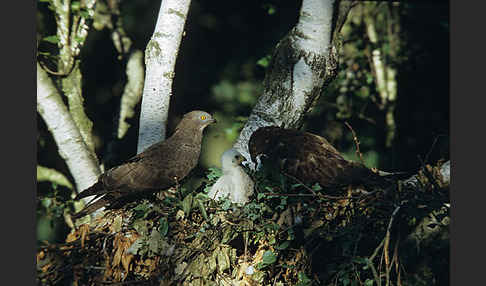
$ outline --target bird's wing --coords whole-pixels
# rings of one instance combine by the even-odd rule
[[[168,180],[164,173],[171,168],[167,163],[172,160],[170,153],[167,149],[163,141],[163,142],[155,144],[148,148],[143,152],[132,157],[123,164],[112,168],[103,174],[102,178],[103,182],[107,189],[114,191],[126,190],[127,191],[142,190],[151,189],[155,186],[162,189],[167,187],[175,183],[171,180]]]
[[[291,131],[284,134],[280,134],[277,145],[275,144],[274,152],[278,160],[280,160],[282,169],[289,174],[301,179],[305,183],[312,184],[318,181],[323,187],[335,184],[337,179],[341,177],[341,174],[349,164],[329,142],[322,137],[306,132]]]
[[[254,192],[254,183],[241,167],[238,166],[233,170],[231,179],[231,183],[233,187],[231,193],[231,197],[233,202],[240,203],[244,203],[248,202],[249,198]]]
[[[208,193],[208,196],[212,199],[217,200],[231,195],[231,191],[232,185],[231,181],[228,175],[227,174],[223,174],[213,185]]]

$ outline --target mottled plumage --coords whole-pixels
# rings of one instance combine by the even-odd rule
[[[362,164],[346,160],[341,155],[326,139],[317,135],[295,129],[288,129],[272,126],[260,128],[253,133],[249,141],[249,151],[253,162],[257,162],[256,157],[263,153],[265,157],[265,163],[294,177],[309,185],[318,183],[323,187],[335,187],[348,184],[363,182],[379,176]]]
[[[254,183],[250,177],[248,176],[240,165],[244,158],[236,149],[229,149],[223,153],[221,158],[222,166],[222,175],[211,188],[208,194],[210,198],[217,200],[221,198],[228,197],[232,202],[242,204],[247,203],[254,190]]]
[[[215,121],[210,114],[203,111],[193,111],[184,115],[174,132],[168,139],[152,145],[144,151],[128,160],[123,164],[112,168],[100,175],[96,184],[78,194],[75,200],[94,195],[102,197],[74,215],[73,218],[78,218],[88,214],[108,204],[113,204],[120,199],[126,196],[144,193],[154,193],[172,186],[187,176],[192,169],[197,165],[200,153],[203,133],[204,128]]]

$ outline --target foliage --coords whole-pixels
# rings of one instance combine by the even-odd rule
[[[389,280],[406,285],[415,285],[414,275],[402,271],[403,266],[410,269],[410,264],[420,256],[427,255],[429,247],[421,248],[417,257],[410,257],[410,244],[417,242],[424,246],[442,241],[439,235],[447,232],[448,209],[443,207],[444,202],[448,202],[448,183],[443,181],[439,172],[441,162],[436,166],[426,166],[416,178],[420,188],[411,188],[403,181],[385,190],[365,190],[359,187],[330,191],[317,186],[313,188],[284,179],[273,181],[260,171],[252,174],[257,187],[254,199],[243,207],[232,204],[228,200],[212,201],[203,193],[191,192],[181,199],[163,200],[155,203],[147,200],[130,203],[121,209],[108,211],[89,226],[84,224],[69,234],[65,244],[40,246],[37,257],[39,278],[47,285],[63,279],[76,281],[81,284],[90,284],[96,279],[115,282],[145,281],[149,284],[182,282],[191,285],[224,285],[222,281],[260,285],[279,283],[286,285],[312,285],[316,283],[328,285],[337,281],[344,285],[376,285],[378,279],[383,283]],[[433,212],[438,229],[426,235],[419,223]],[[421,278],[432,281],[440,273],[429,267],[428,275]],[[214,181],[217,177],[217,168],[207,174]],[[73,271],[60,269],[58,265],[64,265]],[[446,243],[436,250],[448,247]],[[377,259],[377,253],[386,259]]]

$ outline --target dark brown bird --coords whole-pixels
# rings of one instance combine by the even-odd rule
[[[346,160],[326,139],[317,135],[295,129],[286,129],[273,126],[260,128],[253,133],[249,141],[249,151],[253,162],[257,163],[257,156],[264,154],[265,157],[264,162],[281,171],[298,179],[308,185],[318,183],[322,187],[336,187],[355,183],[359,183],[379,179],[380,175],[367,168],[363,164]],[[383,175],[391,173],[382,172]]]
[[[211,115],[203,111],[196,110],[185,114],[172,135],[168,139],[152,145],[141,153],[131,158],[123,164],[112,168],[100,175],[97,182],[92,186],[77,195],[76,200],[93,195],[103,196],[72,216],[75,219],[87,215],[108,204],[116,204],[120,199],[137,194],[155,193],[173,186],[187,176],[192,169],[197,165],[201,149],[201,144],[204,128],[216,121]]]

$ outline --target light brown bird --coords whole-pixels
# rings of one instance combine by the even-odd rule
[[[216,121],[209,113],[197,110],[185,114],[172,135],[168,139],[152,145],[141,153],[131,158],[121,165],[112,168],[100,175],[97,182],[92,186],[77,195],[76,200],[86,197],[95,195],[100,198],[72,216],[75,219],[87,215],[108,204],[115,205],[128,196],[153,193],[166,189],[176,184],[186,177],[193,168],[197,165],[201,149],[201,143],[203,135],[203,131],[207,126]]]
[[[264,162],[271,165],[270,168],[277,169],[298,179],[308,185],[312,185],[316,183],[325,188],[341,186],[356,183],[385,183],[383,176],[394,175],[390,173],[382,172],[375,173],[363,164],[346,160],[326,139],[317,135],[295,129],[286,129],[274,126],[260,128],[253,133],[249,141],[249,151],[253,162],[257,163],[257,156],[261,155],[265,156]]]

